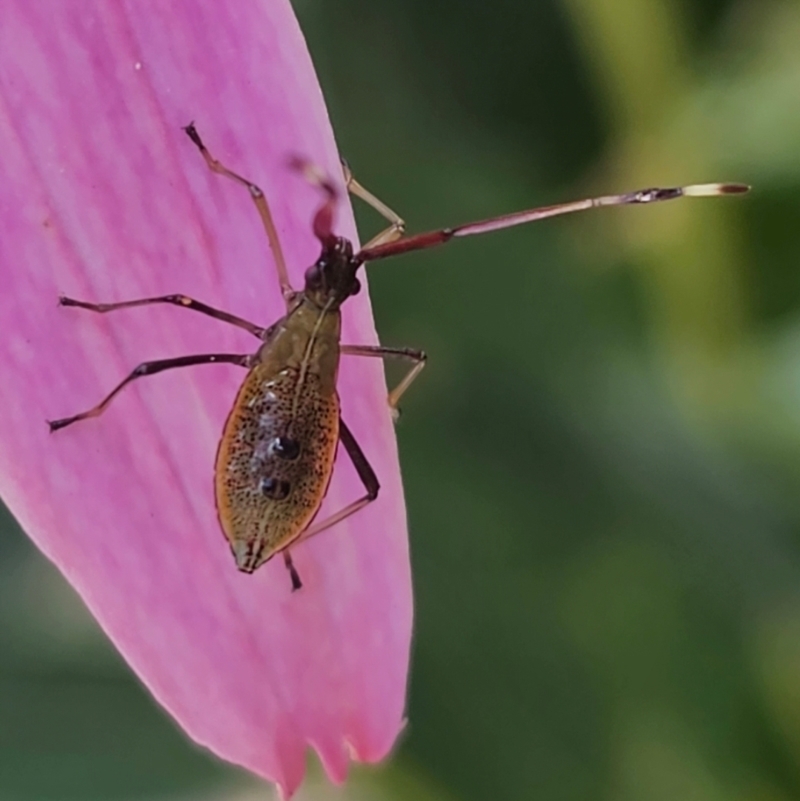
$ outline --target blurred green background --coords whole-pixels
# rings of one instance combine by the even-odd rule
[[[431,365],[409,395],[398,431],[410,517],[417,611],[408,730],[394,762],[379,770],[360,770],[338,798],[612,800],[800,799],[800,29],[800,2],[774,0],[296,0],[343,151],[361,180],[405,217],[411,232],[592,193],[677,183],[740,179],[756,186],[750,197],[598,211],[471,240],[372,267],[370,279],[378,327],[386,344],[424,347]],[[5,518],[0,546],[0,799],[262,798],[272,792],[196,749],[155,708],[56,573]],[[311,779],[305,798],[329,797],[322,782]],[[380,221],[368,209],[360,215],[365,231],[377,230]]]

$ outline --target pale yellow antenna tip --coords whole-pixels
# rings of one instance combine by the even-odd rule
[[[749,185],[737,183],[711,183],[686,186],[682,190],[683,196],[702,197],[707,197],[734,194],[742,194],[747,192],[751,189]]]

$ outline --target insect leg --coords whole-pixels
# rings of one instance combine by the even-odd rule
[[[279,283],[284,299],[288,302],[296,293],[289,280],[285,260],[276,228],[264,193],[257,185],[230,170],[213,157],[203,143],[193,123],[191,123],[183,129],[198,148],[209,168],[214,172],[231,179],[247,188],[261,218],[275,260]]]
[[[321,521],[310,526],[304,531],[291,543],[292,547],[300,542],[304,541],[344,520],[366,506],[378,497],[380,486],[377,476],[358,443],[342,419],[340,418],[339,437],[353,464],[359,477],[365,488],[366,494],[357,500],[349,504],[337,513],[333,514]]]
[[[90,303],[73,299],[62,295],[58,298],[61,306],[76,307],[100,313],[104,313],[116,310],[159,303],[168,303],[196,311],[247,330],[248,332],[261,339],[266,329],[236,316],[209,306],[186,296],[177,294],[146,298],[115,303]]]
[[[342,163],[346,185],[349,192],[364,201],[390,222],[389,226],[368,242],[364,247],[366,249],[394,241],[401,237],[405,230],[405,221],[389,207],[365,188],[355,179],[349,166],[343,158]]]
[[[395,419],[400,415],[397,405],[402,396],[424,368],[428,357],[424,351],[408,348],[393,348],[381,346],[355,345],[342,345],[341,353],[350,355],[369,356],[387,359],[399,359],[412,361],[413,365],[399,383],[388,395],[388,402]]]
[[[51,432],[58,430],[78,421],[98,416],[103,412],[117,394],[129,383],[138,378],[175,368],[210,363],[226,363],[235,364],[245,367],[250,367],[252,355],[248,354],[201,354],[141,363],[105,397],[99,404],[85,412],[69,417],[52,421],[47,421]]]
[[[678,187],[644,189],[622,194],[603,196],[531,209],[452,227],[424,233],[373,246],[364,247],[354,258],[362,263],[443,244],[454,238],[475,235],[597,207],[654,203],[684,197],[710,197],[746,193],[750,187],[744,184],[730,183],[715,183]]]
[[[303,587],[299,574],[294,565],[289,551],[288,549],[283,551],[283,556],[285,565],[290,574],[292,585],[292,592],[297,591]]]

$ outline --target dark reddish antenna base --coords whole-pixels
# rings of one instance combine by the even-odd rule
[[[323,170],[308,160],[295,156],[290,161],[290,167],[301,174],[311,184],[321,189],[325,196],[325,201],[315,214],[312,226],[315,235],[324,246],[332,244],[336,238],[333,232],[333,223],[338,197],[338,191],[333,183]]]

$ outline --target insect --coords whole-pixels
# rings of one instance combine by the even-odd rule
[[[281,552],[295,590],[303,586],[289,549],[353,515],[378,497],[379,479],[341,415],[336,386],[340,355],[410,361],[409,370],[388,396],[389,409],[396,415],[399,400],[426,364],[426,353],[414,349],[340,343],[341,305],[359,292],[358,270],[366,263],[403,253],[433,247],[457,238],[479,234],[595,207],[650,203],[690,196],[717,196],[744,193],[750,188],[742,184],[720,183],[640,190],[533,209],[406,237],[404,220],[359,184],[345,165],[345,182],[349,191],[371,205],[386,218],[390,225],[358,252],[350,241],[333,233],[333,220],[339,194],[334,183],[312,164],[296,158],[292,165],[321,190],[324,197],[311,226],[322,248],[318,260],[306,270],[303,290],[292,288],[278,235],[264,193],[257,185],[228,169],[208,152],[193,123],[184,129],[211,170],[247,188],[261,219],[274,256],[279,284],[286,306],[286,315],[266,328],[179,294],[110,303],[90,303],[62,296],[59,304],[100,313],[164,302],[199,312],[246,330],[262,342],[255,353],[239,354],[222,353],[191,355],[141,363],[98,404],[85,412],[49,422],[51,432],[102,413],[125,386],[133,380],[174,368],[205,364],[236,364],[248,370],[224,427],[215,463],[215,494],[219,520],[239,569],[248,574]],[[339,442],[349,456],[364,487],[364,494],[324,520],[314,520],[329,485]]]

